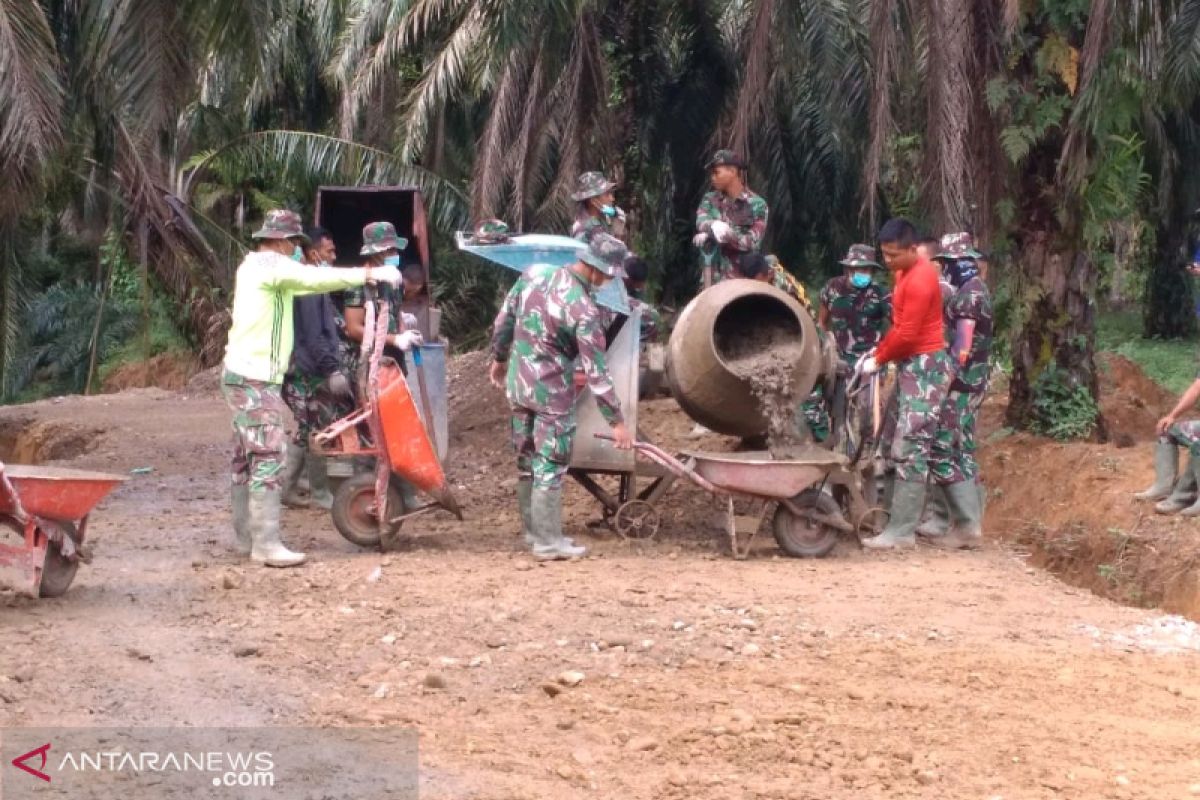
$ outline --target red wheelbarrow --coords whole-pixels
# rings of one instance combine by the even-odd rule
[[[0,582],[32,597],[59,597],[67,591],[75,575],[80,561],[90,561],[90,556],[83,546],[89,514],[98,502],[126,478],[109,474],[58,468],[0,464],[0,523],[23,539],[23,545],[16,546],[0,542]]]
[[[362,350],[367,371],[366,380],[360,374],[359,398],[365,398],[358,409],[311,437],[310,448],[318,456],[374,460],[375,473],[359,473],[343,482],[334,493],[331,515],[336,528],[344,538],[362,547],[392,548],[404,522],[437,509],[447,510],[462,521],[462,511],[450,490],[443,468],[400,368],[392,359],[381,357],[387,332],[388,304],[384,299],[376,316],[373,302],[367,302]],[[432,498],[433,502],[419,505],[410,494],[406,499],[403,481]],[[424,397],[427,419],[433,419],[428,399]],[[419,366],[419,352],[414,350],[414,366]],[[368,291],[368,297],[374,300],[374,291]]]

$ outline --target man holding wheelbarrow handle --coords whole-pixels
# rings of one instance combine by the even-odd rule
[[[397,286],[401,279],[399,270],[392,266],[323,270],[304,266],[301,245],[308,243],[299,215],[286,209],[268,212],[262,228],[251,235],[257,242],[257,250],[247,255],[237,270],[229,337],[225,353],[222,391],[233,416],[232,501],[237,550],[256,563],[278,567],[296,566],[304,561],[305,554],[291,551],[281,541],[279,526],[283,459],[286,443],[285,420],[286,408],[280,392],[293,347],[293,299],[298,296],[343,290],[376,281]]]
[[[628,250],[617,238],[605,233],[596,233],[578,261],[566,268],[535,264],[520,277],[507,296],[496,319],[491,345],[493,359],[489,376],[494,387],[505,389],[512,410],[511,435],[517,454],[518,475],[517,492],[525,540],[538,560],[559,560],[583,557],[588,551],[565,537],[562,530],[562,482],[568,468],[576,427],[574,412],[577,394],[573,379],[577,359],[602,415],[612,427],[617,448],[630,449],[634,439],[624,424],[620,404],[605,361],[605,333],[593,293],[619,275]]]

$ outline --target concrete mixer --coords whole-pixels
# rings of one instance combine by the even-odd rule
[[[718,433],[746,438],[766,434],[767,424],[747,380],[734,372],[730,363],[732,355],[744,352],[765,329],[779,331],[801,343],[787,352],[794,355],[793,390],[795,398],[807,397],[815,384],[835,366],[822,350],[814,320],[796,299],[766,283],[744,280],[726,280],[702,292],[688,304],[677,320],[668,345],[667,381],[677,403],[693,420]]]

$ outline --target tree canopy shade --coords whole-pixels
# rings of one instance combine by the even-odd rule
[[[1013,425],[1034,424],[1039,390],[1051,380],[1094,396],[1093,329],[1097,301],[1143,291],[1147,334],[1181,337],[1196,329],[1185,265],[1193,246],[1200,185],[1192,165],[1200,148],[1200,0],[1006,0],[989,4],[959,0],[245,0],[0,0],[0,172],[9,190],[0,199],[0,293],[0,374],[8,390],[31,300],[48,288],[30,260],[55,255],[68,238],[92,253],[92,261],[56,272],[102,297],[112,279],[99,245],[113,235],[151,283],[174,299],[201,359],[212,364],[221,351],[231,275],[250,225],[271,205],[308,210],[318,183],[405,183],[420,186],[441,234],[493,215],[525,230],[565,230],[573,212],[569,190],[578,173],[598,168],[619,182],[636,247],[654,267],[654,280],[673,303],[695,292],[698,264],[688,240],[693,212],[708,179],[702,165],[716,147],[733,147],[748,156],[751,184],[772,206],[767,246],[805,280],[821,281],[850,242],[870,240],[882,218],[904,213],[935,233],[969,228],[997,255],[993,267],[1011,345]]]

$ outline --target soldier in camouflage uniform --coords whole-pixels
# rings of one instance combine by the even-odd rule
[[[696,232],[692,243],[700,250],[705,263],[702,288],[731,277],[737,259],[745,253],[760,252],[767,226],[769,210],[765,200],[745,186],[745,162],[730,150],[719,150],[708,164],[713,189],[704,195],[696,213]]]
[[[1194,408],[1200,397],[1200,373],[1192,385],[1186,390],[1172,411],[1158,421],[1156,428],[1158,436],[1155,453],[1155,482],[1150,488],[1134,495],[1138,500],[1161,500],[1154,508],[1158,513],[1169,514],[1178,513],[1191,517],[1200,516],[1200,502],[1197,498],[1197,487],[1200,483],[1200,420],[1195,419],[1179,421],[1179,417]],[[1187,457],[1184,468],[1179,470],[1179,447],[1185,448]]]
[[[248,254],[237,270],[230,331],[224,359],[223,394],[233,416],[234,452],[232,463],[232,494],[234,526],[238,549],[257,563],[284,568],[304,562],[305,555],[285,548],[280,537],[280,482],[286,437],[281,387],[293,348],[293,299],[298,296],[346,289],[375,280],[398,286],[401,277],[395,268],[324,270],[302,265],[302,243],[308,243],[299,216],[290,210],[269,211],[262,228],[252,235],[259,243],[256,251]]]
[[[624,242],[626,238],[626,213],[616,205],[613,191],[617,185],[606,178],[602,173],[593,171],[581,174],[577,181],[577,189],[571,196],[577,205],[576,217],[571,230],[571,236],[588,244],[595,234],[601,232],[606,233]]]
[[[491,382],[506,392],[512,410],[511,431],[518,467],[518,498],[525,536],[538,560],[553,560],[582,557],[587,551],[564,538],[562,530],[562,482],[567,470],[575,433],[574,411],[577,397],[573,373],[578,360],[603,417],[612,425],[617,447],[628,450],[634,440],[624,424],[620,405],[606,365],[604,333],[594,295],[595,290],[620,274],[627,251],[617,238],[598,232],[577,263],[563,269],[541,264],[528,269],[510,290],[496,318],[491,345],[493,360],[490,370]]]
[[[949,549],[976,548],[981,540],[982,512],[982,489],[978,482],[975,431],[976,417],[988,385],[993,327],[993,310],[989,291],[979,272],[976,260],[979,256],[970,233],[950,233],[942,238],[939,258],[945,265],[945,273],[955,290],[945,312],[954,335],[950,349],[956,369],[941,416],[930,459],[931,479],[939,488],[949,514],[949,531],[939,536],[944,525],[938,519],[918,530],[938,546]]]
[[[644,298],[648,276],[648,265],[640,257],[628,255],[623,265],[623,280],[631,309],[640,313],[640,340],[643,344],[657,342],[665,329],[661,315],[655,306],[648,302]],[[604,306],[598,306],[602,330],[609,331],[619,315],[616,311]]]
[[[882,364],[895,361],[899,369],[897,379],[897,429],[892,446],[891,459],[895,467],[896,478],[890,505],[888,524],[880,535],[862,541],[863,546],[870,549],[910,548],[916,545],[915,533],[924,504],[933,443],[953,371],[952,363],[945,349],[942,307],[937,265],[917,253],[916,230],[906,219],[892,219],[884,225],[879,235],[886,263],[896,276],[896,287],[893,296],[893,325],[874,352],[863,357],[857,367],[863,376],[876,373]]]

